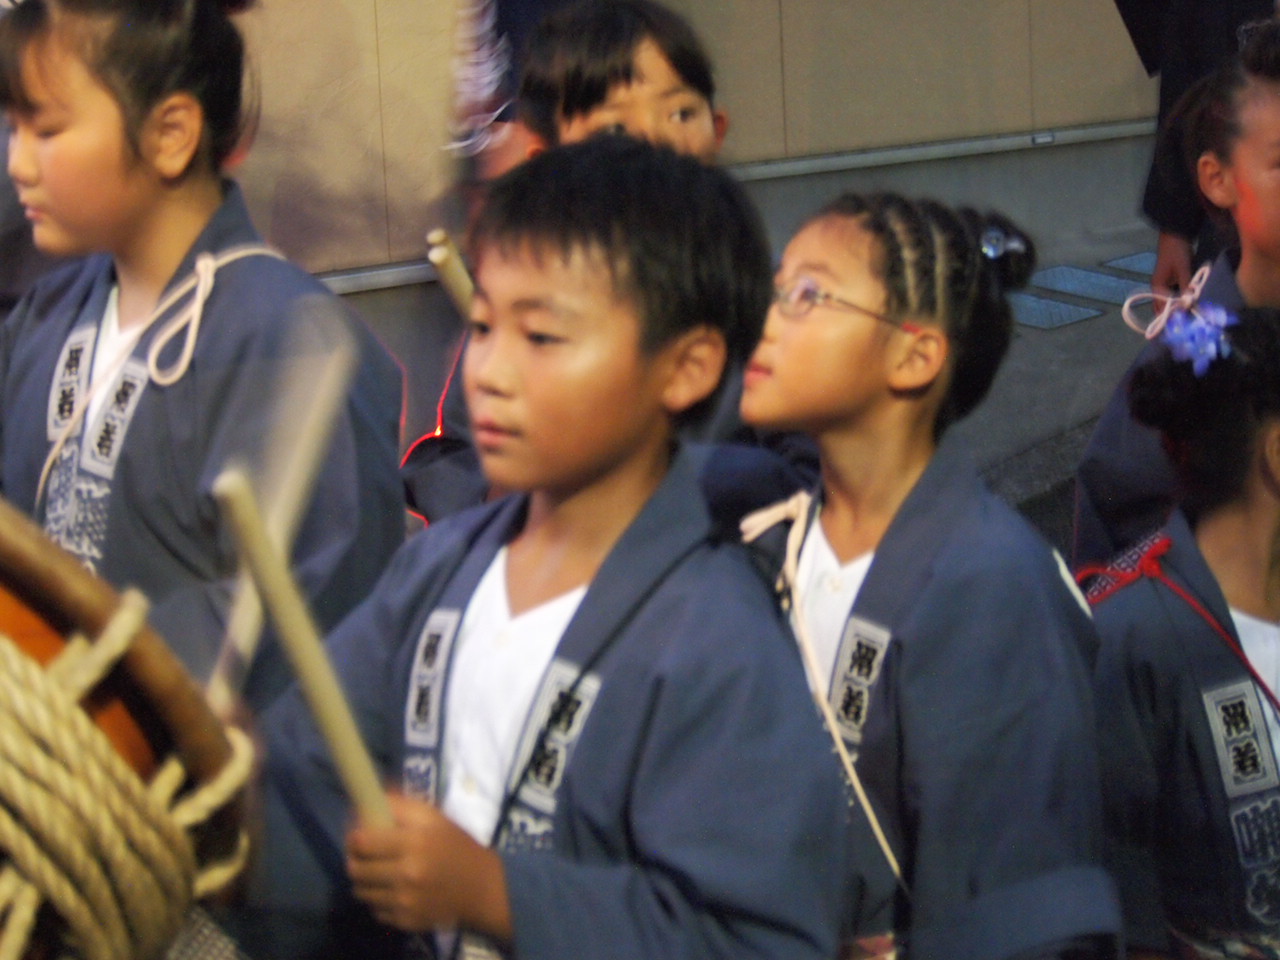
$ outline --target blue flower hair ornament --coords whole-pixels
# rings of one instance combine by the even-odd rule
[[[1188,311],[1180,310],[1171,314],[1164,328],[1162,338],[1175,360],[1191,363],[1195,377],[1202,377],[1211,363],[1220,358],[1228,357],[1231,353],[1231,345],[1225,329],[1238,323],[1238,319],[1216,304],[1202,303]]]
[[[1211,268],[1206,264],[1196,272],[1186,290],[1180,294],[1141,291],[1127,298],[1121,311],[1126,324],[1150,340],[1160,335],[1176,360],[1191,363],[1194,375],[1201,378],[1213,361],[1231,355],[1231,345],[1226,333],[1227,328],[1238,323],[1238,319],[1219,305],[1200,301],[1200,295]],[[1161,307],[1151,321],[1145,324],[1137,317],[1135,307],[1146,302],[1160,303]]]

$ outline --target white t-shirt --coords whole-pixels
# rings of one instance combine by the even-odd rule
[[[584,585],[512,618],[506,587],[507,548],[500,550],[479,583],[465,610],[449,675],[442,763],[442,811],[480,843],[488,845],[496,826],[515,755],[537,689],[564,632],[587,590]]]
[[[824,685],[823,693],[828,693],[837,654],[850,611],[874,558],[874,552],[870,551],[842,565],[832,549],[816,515],[801,548],[797,569],[797,601],[801,608]],[[793,613],[792,626],[796,625]]]
[[[125,348],[130,335],[120,332],[118,298],[119,287],[112,285],[96,337],[90,377],[90,391],[97,384],[104,372],[110,369],[121,350]],[[92,393],[84,422],[88,424],[94,421],[111,395],[110,384],[106,383]],[[118,374],[121,367],[117,365],[114,372]]]
[[[1280,624],[1259,619],[1232,608],[1230,613],[1245,654],[1257,674],[1274,692],[1280,695]],[[1263,711],[1267,719],[1267,725],[1274,749],[1280,749],[1280,720],[1268,697],[1260,692],[1260,697],[1264,702]]]

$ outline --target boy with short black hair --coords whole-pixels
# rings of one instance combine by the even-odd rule
[[[434,524],[398,554],[374,595],[331,637],[330,649],[376,759],[400,778],[392,829],[359,824],[346,839],[345,862],[354,892],[384,924],[413,933],[458,929],[466,949],[495,948],[522,957],[832,957],[840,924],[847,799],[785,627],[766,586],[737,544],[716,537],[689,455],[676,440],[676,420],[716,391],[727,359],[752,345],[771,292],[770,257],[757,216],[739,186],[724,172],[630,138],[604,137],[537,156],[496,183],[474,230],[477,289],[465,375],[479,455],[492,482],[521,493]],[[334,790],[328,758],[298,697],[289,697],[270,718],[268,784],[279,804],[264,860],[278,873],[282,901],[311,881],[319,863],[339,864],[347,807]],[[305,857],[282,846],[293,833],[309,840]]]

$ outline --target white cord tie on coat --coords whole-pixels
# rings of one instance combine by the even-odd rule
[[[50,474],[67,441],[82,425],[92,400],[108,384],[112,383],[145,333],[183,298],[194,291],[190,305],[171,319],[156,337],[148,351],[147,366],[149,379],[159,386],[166,387],[177,383],[186,373],[192,359],[203,317],[204,306],[212,292],[218,269],[246,257],[261,256],[284,259],[281,253],[263,244],[248,244],[231,248],[217,255],[206,252],[198,255],[192,272],[163,297],[146,321],[130,333],[103,371],[95,373],[91,387],[80,396],[72,413],[51,448],[43,465],[36,493],[36,505],[43,501]],[[182,352],[172,366],[164,371],[159,366],[160,352],[180,333],[186,331]]]

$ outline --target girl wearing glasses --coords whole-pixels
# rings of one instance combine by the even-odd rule
[[[896,946],[916,958],[1088,957],[1111,951],[1119,921],[1113,889],[1100,863],[1099,785],[1086,661],[1096,644],[1085,605],[1060,560],[1023,519],[985,489],[960,443],[945,432],[984,398],[1012,336],[1012,317],[1005,291],[1025,284],[1035,262],[1032,242],[1006,218],[888,195],[845,195],[806,223],[785,249],[764,334],[747,368],[741,414],[755,427],[801,431],[815,438],[821,457],[821,488],[746,519],[742,529],[781,570],[778,580],[815,691],[860,796],[850,887],[849,935],[877,952]]]

